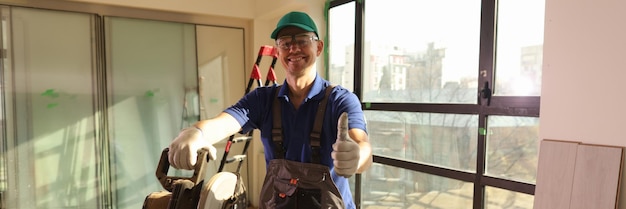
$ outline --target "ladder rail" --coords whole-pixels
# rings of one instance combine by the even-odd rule
[[[276,84],[276,76],[274,71],[274,67],[277,61],[277,49],[272,46],[265,45],[261,46],[256,60],[251,73],[244,95],[252,91],[252,87],[255,82],[257,87],[268,86],[272,81],[272,84]],[[244,134],[244,136],[236,136],[239,134],[234,134],[230,136],[226,144],[224,153],[221,160],[218,172],[222,172],[224,168],[226,163],[238,162],[236,172],[239,173],[243,164],[244,159],[246,158],[249,147],[253,137],[253,131],[249,131],[248,133]],[[261,73],[259,67],[261,61],[264,56],[272,56],[272,61],[269,67],[264,85],[262,85],[261,77]],[[241,155],[234,156],[236,158],[228,158],[232,145],[241,142],[245,142]]]

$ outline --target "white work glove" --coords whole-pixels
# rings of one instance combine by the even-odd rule
[[[194,126],[187,128],[183,129],[179,134],[172,142],[169,147],[168,158],[171,166],[178,169],[182,169],[193,170],[197,160],[198,152],[201,149],[205,149],[209,151],[208,155],[212,161],[216,159],[216,148],[205,138],[201,129],[200,129]]]
[[[348,178],[355,174],[357,170],[358,164],[360,157],[360,148],[358,144],[351,139],[348,134],[348,120],[347,113],[344,112],[340,117],[338,123],[337,139],[333,146],[333,152],[330,154],[333,160],[335,173],[341,176]]]

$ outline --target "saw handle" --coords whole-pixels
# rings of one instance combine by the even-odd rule
[[[187,177],[167,176],[170,166],[169,162],[168,157],[169,148],[165,148],[162,153],[156,172],[156,176],[163,188],[171,192],[173,189],[173,185],[175,181],[180,180],[188,180],[193,182],[194,186],[200,183],[204,179],[205,173],[205,168],[208,161],[208,150],[204,149],[198,150],[198,154],[196,163],[194,167],[194,172],[191,177]]]

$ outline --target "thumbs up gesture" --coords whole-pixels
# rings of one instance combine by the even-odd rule
[[[360,157],[360,149],[359,145],[350,138],[348,132],[348,118],[347,113],[343,112],[338,121],[337,139],[333,146],[333,152],[330,154],[333,160],[335,173],[341,176],[348,178],[355,174],[357,170]]]

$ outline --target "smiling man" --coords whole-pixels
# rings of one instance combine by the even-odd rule
[[[169,146],[169,162],[174,168],[193,169],[198,149],[205,148],[212,151],[211,156],[215,156],[213,144],[237,132],[246,133],[254,129],[261,130],[261,140],[264,147],[267,172],[261,194],[259,208],[325,208],[355,208],[348,180],[353,174],[364,172],[372,163],[372,151],[366,131],[366,123],[359,99],[352,93],[339,85],[332,85],[315,71],[315,63],[323,51],[324,43],[319,37],[316,25],[308,14],[300,12],[290,12],[282,17],[270,37],[275,40],[278,51],[278,58],[286,70],[286,77],[283,84],[257,88],[243,97],[236,103],[212,119],[199,121],[192,126],[183,130]],[[339,124],[345,128],[339,129]]]

